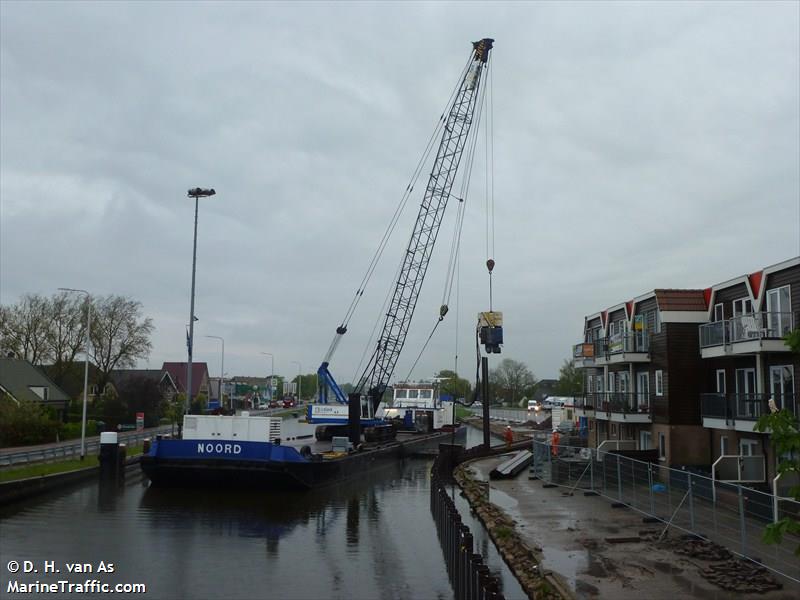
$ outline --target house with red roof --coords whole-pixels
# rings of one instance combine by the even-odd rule
[[[192,362],[192,389],[191,394],[194,399],[202,394],[208,399],[210,391],[210,381],[207,363],[203,362]],[[179,393],[186,393],[187,389],[187,362],[164,362],[161,369],[169,374]]]

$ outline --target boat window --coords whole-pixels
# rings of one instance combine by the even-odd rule
[[[424,390],[420,390],[420,398],[424,399],[428,399],[432,398],[432,390],[428,389]]]
[[[407,397],[407,390],[405,389],[396,389],[395,392],[395,398],[399,399],[403,399]]]
[[[419,390],[413,389],[409,390],[408,391],[408,397],[411,398],[415,399],[419,397],[418,396]]]

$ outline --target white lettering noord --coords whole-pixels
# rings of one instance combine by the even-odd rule
[[[221,443],[207,443],[199,442],[197,445],[197,454],[230,454],[237,455],[241,453],[241,444]]]

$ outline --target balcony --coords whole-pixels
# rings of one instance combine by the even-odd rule
[[[640,423],[652,423],[652,405],[648,394],[633,392],[608,392],[593,394],[598,402],[595,406],[595,418],[617,422]]]
[[[629,332],[616,334],[596,340],[594,344],[594,352],[596,365],[606,365],[622,363],[638,363],[649,362],[649,336],[647,332]]]
[[[584,395],[574,397],[574,407],[576,416],[582,416],[595,417],[595,408],[597,403],[596,394],[592,393],[589,393]]]
[[[594,342],[589,342],[587,343],[582,343],[576,344],[573,348],[573,359],[576,366],[581,367],[591,367],[595,365]]]
[[[722,429],[733,429],[739,431],[752,432],[755,422],[763,415],[769,412],[769,399],[773,398],[778,409],[786,408],[797,415],[797,400],[795,394],[733,394],[707,393],[701,395],[701,408],[704,427]]]
[[[701,354],[703,358],[711,358],[729,355],[745,355],[760,352],[790,352],[782,338],[794,328],[794,318],[792,313],[774,312],[759,312],[741,315],[722,321],[718,321],[701,325],[699,330]]]

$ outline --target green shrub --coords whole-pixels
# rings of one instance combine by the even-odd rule
[[[55,442],[60,425],[58,421],[49,417],[46,410],[39,404],[27,401],[14,401],[10,396],[3,394],[0,398],[0,446],[5,447]]]

